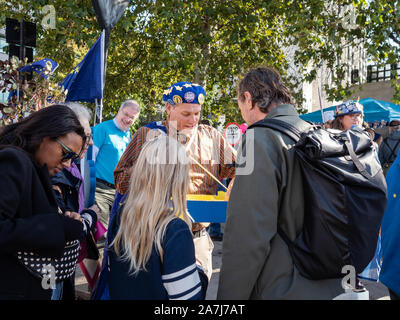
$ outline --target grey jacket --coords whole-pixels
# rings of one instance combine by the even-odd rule
[[[217,299],[331,299],[344,292],[341,286],[341,279],[334,279],[314,281],[302,277],[294,265],[286,244],[277,233],[278,222],[290,239],[294,240],[301,230],[303,224],[304,212],[303,189],[299,164],[295,160],[293,150],[294,141],[285,135],[271,129],[258,127],[248,131],[254,130],[254,167],[252,173],[245,175],[236,175],[228,206],[223,246],[222,262]],[[306,122],[300,119],[294,107],[290,105],[280,105],[268,114],[266,118],[278,118],[295,126],[301,131],[306,131],[311,126]],[[253,135],[246,131],[245,144],[252,143],[249,138]],[[238,163],[243,161],[243,155],[240,150],[237,158]],[[246,160],[251,162],[251,156],[247,155]]]

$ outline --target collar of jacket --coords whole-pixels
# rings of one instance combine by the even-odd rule
[[[73,174],[64,168],[62,171],[56,174],[52,177],[52,183],[55,184],[63,184],[68,186],[72,188],[76,188],[78,191],[81,183],[80,179],[72,175]]]
[[[266,118],[272,118],[282,116],[298,116],[298,113],[293,105],[289,104],[283,104],[279,105],[270,111],[267,115]]]

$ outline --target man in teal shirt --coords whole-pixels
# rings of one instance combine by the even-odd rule
[[[131,139],[131,135],[130,128],[138,117],[140,112],[140,105],[134,100],[126,100],[121,106],[115,118],[101,123],[94,127],[93,132],[94,152],[96,156],[96,183],[95,202],[100,209],[100,220],[104,226],[108,227],[109,215],[115,197],[114,174],[114,170]]]

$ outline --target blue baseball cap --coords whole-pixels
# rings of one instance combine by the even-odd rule
[[[179,104],[183,103],[198,104],[202,105],[205,100],[205,91],[202,86],[198,84],[187,82],[179,82],[174,84],[164,91],[163,97],[163,101],[168,103],[173,106]]]
[[[359,103],[355,101],[351,100],[349,100],[335,107],[335,118],[346,115],[355,114],[363,114],[363,106]]]

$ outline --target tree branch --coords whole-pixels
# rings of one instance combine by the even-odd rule
[[[399,37],[396,37],[394,33],[395,32],[393,32],[389,34],[389,38],[393,41],[398,45],[400,46],[400,42]]]

